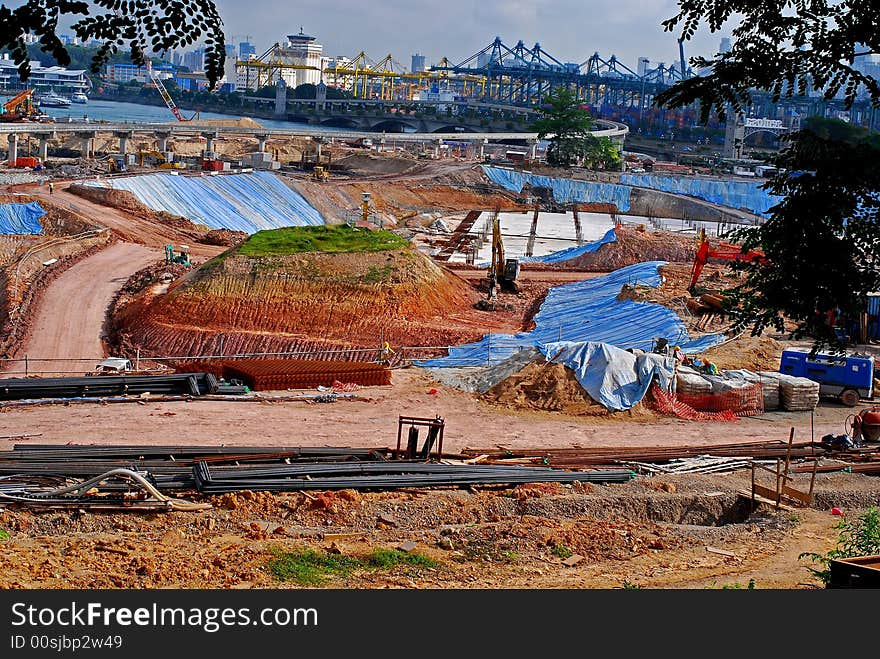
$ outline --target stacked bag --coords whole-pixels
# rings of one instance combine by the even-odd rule
[[[676,392],[685,395],[704,395],[713,393],[713,387],[711,382],[699,374],[696,370],[683,366],[679,366],[676,373]]]
[[[779,379],[780,398],[783,409],[790,411],[808,411],[816,408],[819,401],[819,383],[809,379],[777,373],[774,375]]]

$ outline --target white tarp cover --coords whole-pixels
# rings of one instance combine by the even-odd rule
[[[547,360],[563,364],[573,371],[578,381],[592,398],[610,410],[621,411],[630,409],[643,399],[655,375],[661,388],[668,389],[675,375],[674,358],[652,353],[634,354],[606,343],[588,342],[556,342],[539,346]]]

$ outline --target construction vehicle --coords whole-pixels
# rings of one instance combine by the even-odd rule
[[[874,378],[874,356],[860,354],[844,355],[820,352],[813,354],[807,349],[787,349],[782,352],[779,373],[810,379],[818,383],[820,396],[836,397],[844,406],[853,407],[862,399],[872,399],[874,394],[873,388]]]
[[[320,165],[316,165],[312,171],[312,179],[323,182],[329,180],[329,171],[325,167]]]
[[[701,229],[699,237],[699,244],[693,265],[691,282],[688,291],[693,293],[703,268],[710,258],[734,261],[744,261],[765,264],[766,260],[765,254],[758,250],[743,251],[740,246],[724,243],[712,248],[706,235],[705,229]]]
[[[138,152],[140,166],[142,167],[146,164],[150,164],[160,169],[186,169],[186,164],[179,162],[169,161],[163,153],[153,150],[147,150]]]
[[[494,311],[511,306],[499,304],[497,296],[498,291],[515,294],[519,292],[517,281],[519,274],[520,264],[518,259],[505,259],[499,214],[501,210],[495,209],[492,219],[492,257],[487,274],[488,286],[488,295],[486,300],[481,300],[477,305],[477,309]]]
[[[110,156],[108,159],[109,173],[117,173],[126,172],[127,168],[124,156]]]
[[[190,249],[188,245],[178,245],[178,250],[176,254],[173,243],[165,246],[165,262],[168,264],[180,264],[186,266],[191,265],[189,250]]]
[[[31,119],[36,119],[40,114],[33,100],[34,89],[29,89],[21,92],[3,104],[3,108],[4,112],[0,116],[0,121],[9,122],[19,122]]]

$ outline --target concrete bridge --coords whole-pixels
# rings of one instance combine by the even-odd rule
[[[511,130],[511,126],[525,127],[538,116],[534,108],[486,103],[471,100],[459,101],[391,101],[371,99],[286,99],[281,94],[275,99],[251,96],[245,98],[257,104],[274,106],[275,117],[308,124],[387,133],[412,132],[501,132]]]
[[[214,158],[214,142],[221,137],[242,137],[255,139],[259,152],[265,152],[269,141],[274,137],[296,137],[312,139],[319,152],[321,144],[334,140],[347,140],[368,139],[380,144],[389,139],[399,142],[433,144],[436,154],[445,141],[470,142],[477,146],[481,156],[483,146],[490,143],[511,143],[527,145],[533,158],[539,141],[535,132],[416,132],[384,134],[373,132],[323,129],[319,127],[300,127],[287,129],[271,128],[248,128],[216,126],[195,121],[175,123],[62,123],[54,124],[20,123],[0,124],[0,133],[7,136],[9,160],[14,161],[18,155],[19,140],[26,135],[38,140],[39,158],[45,161],[48,155],[48,141],[62,135],[72,135],[80,138],[82,158],[93,158],[92,142],[100,135],[111,135],[119,140],[119,154],[126,155],[129,142],[137,135],[149,135],[158,142],[158,151],[168,153],[168,140],[175,136],[200,137],[205,139],[205,157]],[[596,129],[590,133],[596,137],[609,137],[621,150],[629,130],[624,124],[603,120],[596,120]]]

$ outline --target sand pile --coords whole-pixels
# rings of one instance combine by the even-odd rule
[[[723,370],[734,369],[747,369],[753,371],[778,371],[780,364],[781,355],[784,348],[783,344],[768,336],[757,336],[743,335],[723,345],[711,349],[705,352],[704,356]]]
[[[586,254],[564,262],[565,267],[597,271],[610,271],[637,263],[658,260],[676,263],[692,263],[696,254],[696,242],[693,236],[685,236],[667,231],[642,232],[632,227],[625,226],[617,229],[617,241],[603,245],[597,252]]]
[[[484,395],[484,399],[503,405],[518,409],[557,411],[575,415],[604,416],[610,414],[606,408],[593,400],[581,386],[570,369],[560,364],[548,363],[541,357],[487,391]]]

